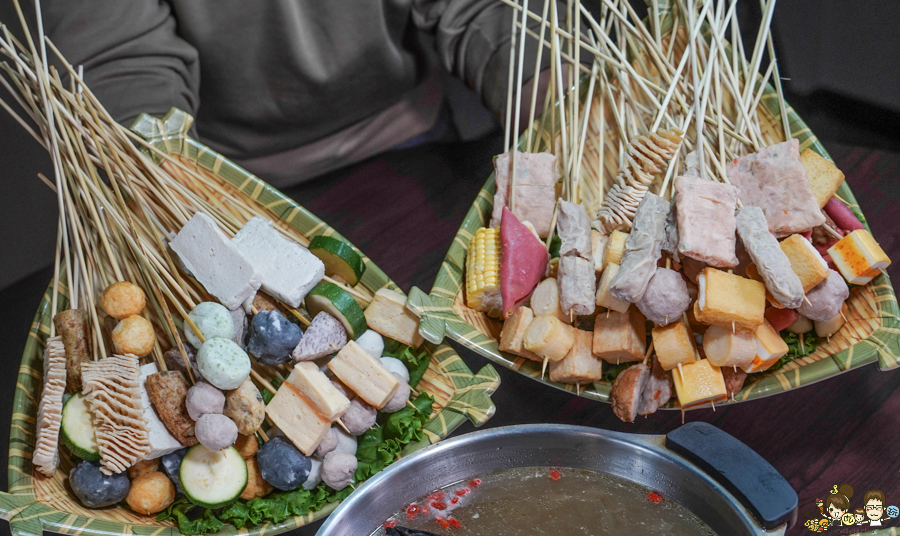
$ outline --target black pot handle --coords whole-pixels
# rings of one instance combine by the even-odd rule
[[[765,530],[771,530],[785,523],[791,526],[797,521],[798,495],[776,469],[752,449],[732,436],[705,422],[691,422],[667,434],[666,447],[690,461],[734,495],[750,511]]]

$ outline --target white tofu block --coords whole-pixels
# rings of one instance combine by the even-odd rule
[[[309,456],[314,452],[331,427],[331,422],[319,412],[315,405],[295,387],[286,381],[278,389],[275,395],[266,408],[266,413],[281,431],[304,455]]]
[[[399,380],[376,359],[354,341],[350,341],[328,363],[328,367],[342,383],[352,390],[361,398],[369,404],[377,408],[382,408],[389,402],[400,385]]]
[[[298,307],[306,295],[324,277],[324,263],[304,247],[285,237],[276,229],[271,221],[260,217],[254,217],[249,220],[234,237],[231,242],[253,265],[262,275],[262,289],[269,294],[294,308]]]
[[[212,218],[198,211],[170,242],[171,249],[177,256],[183,267],[195,277],[204,287],[211,294],[230,310],[236,309],[259,289],[262,282],[262,275],[253,265],[229,240]]]
[[[315,404],[321,413],[332,422],[341,417],[350,406],[350,400],[339,391],[334,386],[325,374],[312,362],[302,362],[295,365],[286,381],[295,387]]]
[[[390,338],[407,345],[417,348],[424,342],[424,338],[418,333],[419,323],[419,318],[406,307],[407,298],[402,294],[386,288],[382,288],[376,292],[374,299],[364,311],[368,327],[385,337]]]
[[[156,459],[183,448],[182,444],[173,436],[169,432],[165,425],[161,420],[153,407],[146,390],[145,383],[147,377],[160,371],[155,363],[149,363],[142,366],[139,380],[141,401],[145,419],[148,424],[147,428],[150,445],[150,452],[144,459]]]

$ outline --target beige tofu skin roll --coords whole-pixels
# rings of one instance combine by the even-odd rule
[[[540,357],[552,361],[559,361],[565,357],[574,344],[574,328],[562,322],[554,316],[543,316],[534,318],[526,331],[523,342],[525,348],[533,352]]]
[[[719,326],[712,325],[704,332],[703,343],[703,348],[706,357],[712,365],[720,367],[743,367],[749,365],[757,355],[757,343],[756,336],[752,333],[735,331]]]

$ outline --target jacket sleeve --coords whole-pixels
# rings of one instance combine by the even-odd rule
[[[513,8],[497,0],[414,0],[413,19],[418,28],[433,33],[438,54],[445,67],[481,95],[483,102],[494,114],[503,115],[506,101],[509,70],[509,45]],[[526,35],[525,59],[523,65],[523,83],[529,81],[534,74],[538,43],[535,38]],[[529,0],[528,9],[540,17],[545,3],[541,0]],[[567,16],[565,2],[558,2],[557,7],[561,25]],[[550,64],[550,49],[544,49],[541,70],[548,68]],[[540,31],[540,23],[528,17],[527,25],[537,35]],[[548,30],[545,39],[550,36]]]
[[[200,70],[197,51],[176,33],[177,25],[169,4],[162,0],[96,0],[84,1],[62,0],[43,0],[42,13],[46,33],[72,65],[84,67],[84,77],[89,87],[116,120],[127,126],[142,112],[161,117],[173,106],[195,115],[199,105]]]

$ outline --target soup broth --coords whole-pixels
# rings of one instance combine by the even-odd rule
[[[388,528],[398,526],[445,535],[486,536],[540,534],[565,534],[569,536],[592,536],[629,534],[679,536],[716,536],[712,530],[683,506],[629,481],[608,475],[575,469],[523,468],[492,473],[475,480],[454,484],[421,499],[399,511],[371,535],[383,536]]]

